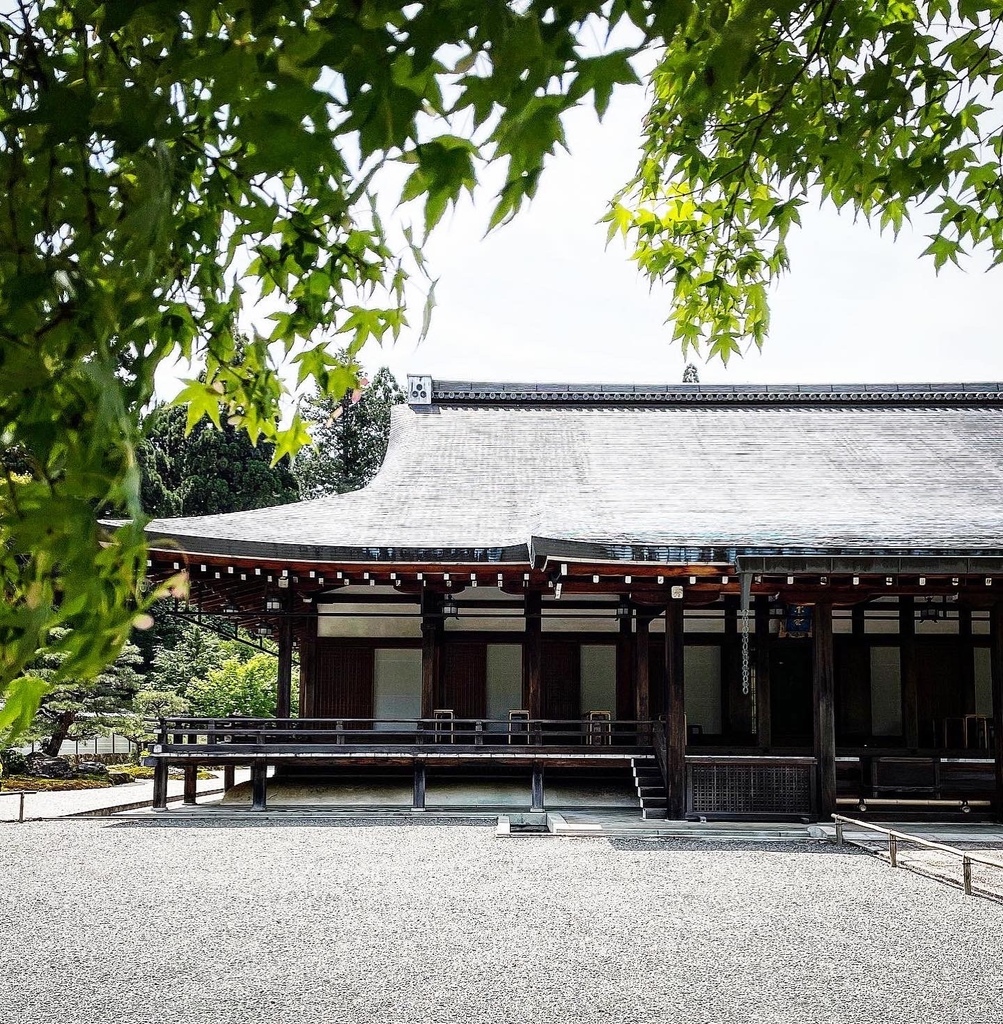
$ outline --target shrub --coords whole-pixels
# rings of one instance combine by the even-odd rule
[[[4,750],[0,750],[0,767],[4,775],[24,775],[27,770],[27,762],[24,754],[20,751],[14,748],[9,748]]]

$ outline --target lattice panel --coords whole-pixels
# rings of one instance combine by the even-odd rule
[[[694,765],[690,767],[691,778],[690,795],[692,812],[806,814],[811,812],[811,767],[801,765],[760,767],[749,765]]]

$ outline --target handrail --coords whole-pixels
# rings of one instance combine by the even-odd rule
[[[28,795],[34,795],[38,793],[38,790],[30,789],[16,789],[14,790],[6,789],[0,791],[0,797],[7,796],[19,796],[18,824],[24,822],[24,815],[25,797]]]
[[[579,719],[535,719],[514,721],[490,718],[409,718],[405,719],[355,718],[257,718],[234,716],[224,718],[174,716],[152,720],[158,747],[232,744],[319,743],[353,743],[400,744],[403,737],[410,737],[415,745],[464,744],[479,746],[504,742],[533,745],[562,743],[607,746],[637,746],[633,739],[651,727],[647,722]]]
[[[664,729],[660,728],[654,728],[652,736],[652,745],[654,749],[656,760],[662,776],[663,782],[667,782],[668,777],[667,760],[667,743]]]
[[[945,844],[936,842],[871,823],[834,813],[832,817],[836,825],[836,839],[841,845],[845,842],[843,828],[846,823],[886,835],[888,839],[890,867],[898,867],[898,842],[905,842],[960,857],[962,861],[963,877],[963,888],[966,895],[972,895],[971,868],[972,862],[978,863],[1003,870],[1003,862],[961,850]]]

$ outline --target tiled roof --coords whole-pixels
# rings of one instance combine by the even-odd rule
[[[1003,412],[998,385],[944,385],[923,389],[909,384],[911,399],[886,399],[839,386],[824,393],[839,399],[766,401],[731,388],[729,401],[659,402],[639,408],[632,400],[563,403],[551,387],[547,401],[516,399],[513,389],[543,385],[462,385],[476,396],[451,399],[461,385],[435,383],[432,405],[395,408],[388,455],[374,482],[357,492],[267,509],[223,515],[156,521],[147,528],[152,539],[167,538],[189,552],[296,561],[525,561],[539,555],[686,562],[732,562],[740,554],[890,555],[1003,555]],[[795,390],[755,388],[755,393],[793,395]]]

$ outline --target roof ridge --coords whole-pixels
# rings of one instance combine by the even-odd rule
[[[802,404],[867,405],[904,404],[966,405],[1003,402],[1003,382],[989,382],[857,384],[602,384],[445,381],[426,376],[408,376],[408,401],[412,406],[445,405],[575,405]]]

